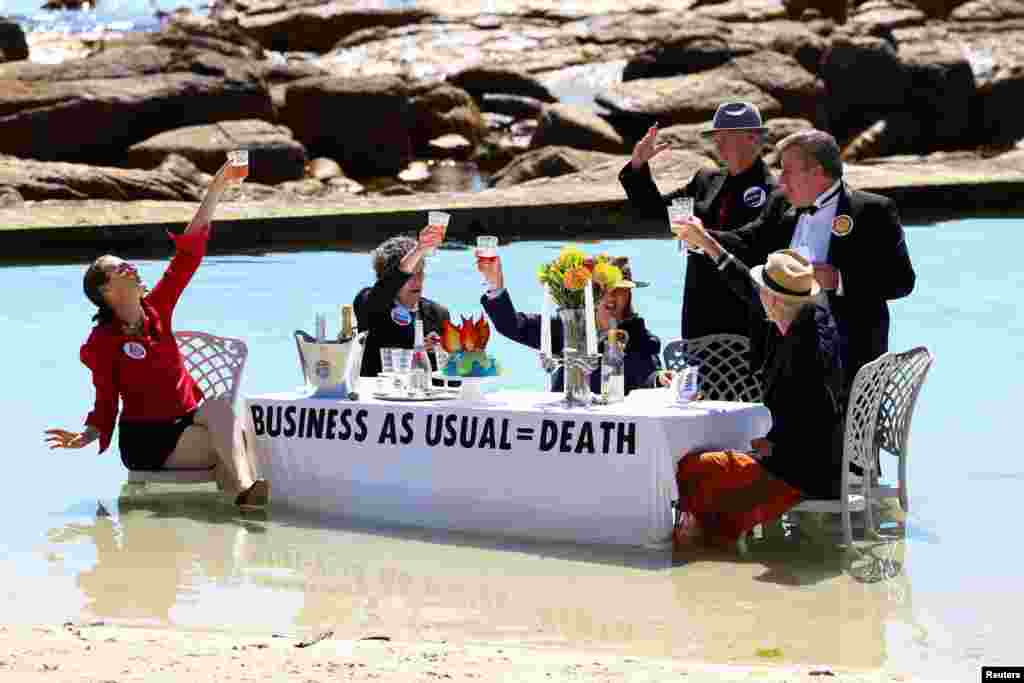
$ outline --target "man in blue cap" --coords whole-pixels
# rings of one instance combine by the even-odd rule
[[[634,148],[630,162],[620,172],[619,179],[634,210],[645,217],[668,219],[667,206],[678,197],[693,197],[695,213],[709,229],[731,230],[747,224],[759,216],[777,183],[762,159],[765,129],[758,107],[746,102],[728,102],[719,106],[714,116],[711,128],[701,134],[711,137],[724,169],[699,169],[686,186],[663,196],[655,184],[648,162],[669,147],[670,143],[658,143],[658,125],[653,125]],[[681,335],[684,340],[715,333],[750,334],[749,312],[742,301],[727,289],[710,262],[698,254],[690,253],[687,258],[682,308]]]

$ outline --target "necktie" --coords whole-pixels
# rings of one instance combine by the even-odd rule
[[[727,188],[721,193],[718,220],[718,230],[725,230],[729,227],[727,222],[731,201],[732,194],[731,189]]]

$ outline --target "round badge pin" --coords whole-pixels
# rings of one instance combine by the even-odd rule
[[[757,186],[753,186],[744,191],[743,196],[743,201],[748,207],[755,208],[762,206],[765,202],[768,195],[763,188]]]
[[[412,323],[412,316],[408,309],[400,305],[395,305],[391,311],[391,319],[397,324],[404,327]]]
[[[853,230],[854,222],[850,216],[844,214],[836,217],[833,221],[831,231],[833,235],[840,237],[846,236]]]
[[[145,347],[141,344],[130,340],[123,345],[123,352],[130,358],[138,360],[144,359],[147,355]]]

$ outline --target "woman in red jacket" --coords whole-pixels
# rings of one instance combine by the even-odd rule
[[[121,403],[119,445],[122,461],[129,470],[193,469],[214,466],[219,487],[235,496],[238,505],[265,505],[270,494],[267,482],[254,480],[252,463],[247,456],[239,422],[227,400],[218,399],[206,401],[186,369],[171,328],[172,317],[179,298],[205,255],[212,214],[222,194],[230,183],[227,164],[215,175],[195,216],[182,235],[169,235],[175,243],[175,254],[167,270],[152,291],[147,290],[133,265],[113,255],[100,256],[86,271],[83,285],[86,296],[97,306],[96,324],[80,353],[81,361],[91,370],[96,393],[94,408],[85,419],[85,430],[79,433],[61,429],[46,430],[49,447],[80,449],[98,439],[101,454],[109,446]]]

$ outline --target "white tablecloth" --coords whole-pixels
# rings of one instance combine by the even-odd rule
[[[451,400],[419,402],[321,400],[290,393],[247,396],[247,421],[261,475],[271,480],[273,505],[285,505],[326,517],[348,517],[382,522],[591,543],[661,545],[671,540],[671,501],[676,498],[675,467],[683,453],[696,448],[748,448],[751,439],[766,434],[771,424],[769,411],[760,405],[708,401],[689,408],[669,404],[665,390],[634,391],[625,403],[570,409],[560,404],[561,394],[505,391],[489,394],[480,403]]]

